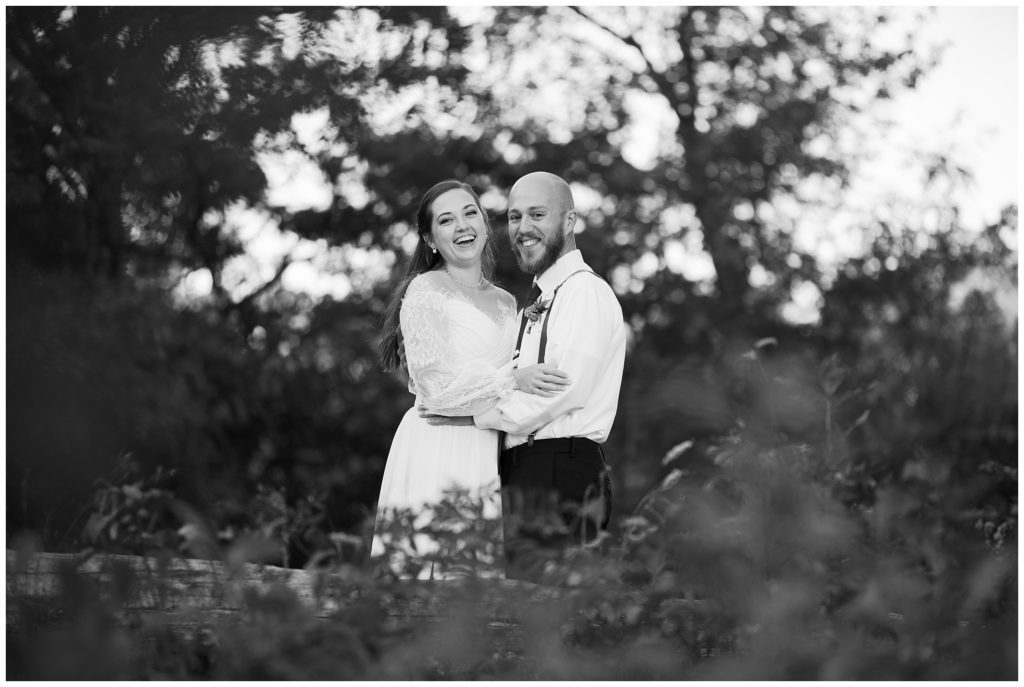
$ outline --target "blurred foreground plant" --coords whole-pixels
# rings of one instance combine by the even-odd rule
[[[333,543],[313,557],[307,571],[314,604],[281,584],[248,589],[238,613],[206,624],[206,631],[185,639],[156,624],[126,635],[116,624],[118,598],[74,597],[75,610],[64,621],[22,628],[8,644],[22,651],[14,673],[27,678],[63,674],[28,647],[70,646],[78,633],[89,650],[112,656],[105,668],[91,668],[65,651],[65,668],[78,676],[205,677],[228,679],[1006,679],[1016,678],[1016,528],[1009,520],[993,528],[984,495],[1016,479],[1016,470],[981,468],[966,481],[958,477],[956,457],[920,448],[897,473],[858,473],[856,433],[871,431],[871,394],[855,388],[837,357],[796,378],[777,375],[764,344],[743,358],[755,364],[751,411],[731,432],[713,441],[685,441],[669,451],[662,461],[667,473],[626,518],[594,542],[535,551],[545,585],[503,580],[500,574],[502,528],[494,503],[452,491],[444,501],[420,510],[399,512],[375,530],[385,550],[363,566]],[[148,545],[144,522],[153,525],[152,505],[167,496],[153,479],[101,486],[90,528],[98,543]],[[283,540],[288,511],[271,509],[222,542],[196,513],[171,499],[171,513],[192,528],[192,545],[206,541],[232,571],[261,552],[244,542]],[[826,426],[816,430],[794,420],[796,409]],[[370,540],[368,531],[346,535],[346,545]],[[538,532],[558,522],[522,522]],[[860,483],[859,498],[849,498],[852,483]],[[80,589],[69,575],[67,589]]]

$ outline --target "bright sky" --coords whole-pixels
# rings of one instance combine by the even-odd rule
[[[922,193],[917,177],[908,172],[909,150],[944,152],[975,175],[974,185],[952,192],[966,225],[977,228],[996,219],[1003,206],[1018,201],[1018,110],[1019,72],[1018,46],[1020,18],[1017,6],[939,7],[935,18],[916,37],[919,51],[930,45],[949,43],[941,62],[917,86],[878,110],[897,124],[889,137],[869,129],[864,144],[871,146],[873,159],[844,203],[849,213],[878,206],[894,196],[920,201]],[[285,235],[250,211],[229,214],[229,224],[243,237],[249,252],[225,270],[226,286],[244,294],[272,275],[281,258],[290,253],[297,261],[284,273],[284,287],[318,296],[346,297],[353,287],[352,280],[370,282],[387,276],[390,265],[375,255],[356,248],[331,248],[324,242],[311,242]],[[335,191],[319,172],[292,160],[262,161],[271,184],[268,200],[296,209],[328,206]],[[797,240],[809,247],[826,266],[858,253],[861,245],[850,230],[851,217],[841,212],[829,212],[827,217],[805,216],[797,230]],[[813,321],[820,294],[811,285],[796,294],[786,317],[796,321]],[[710,262],[697,245],[673,253],[684,274],[697,278],[709,269]],[[649,135],[659,127],[636,126],[636,140],[628,147],[627,157],[643,158],[645,150],[659,144]],[[184,282],[184,292],[197,296],[209,291],[209,275],[198,271]],[[313,114],[296,127],[300,137],[314,135],[321,125]]]
[[[886,208],[901,204],[933,205],[925,197],[933,197],[943,189],[924,190],[920,167],[914,163],[915,151],[947,154],[953,162],[973,174],[972,182],[947,191],[965,227],[976,230],[996,221],[1005,205],[1019,202],[1018,104],[1019,88],[1019,9],[1013,6],[967,7],[935,7],[935,15],[916,36],[915,49],[926,53],[930,46],[947,45],[939,63],[912,89],[885,103],[878,103],[873,113],[892,121],[893,129],[884,135],[875,126],[859,129],[855,142],[871,152],[871,158],[844,196],[842,208],[828,208],[815,212],[804,209],[795,233],[798,245],[809,248],[824,269],[863,252],[863,236],[856,230],[859,216],[886,213]],[[808,283],[794,292],[793,301],[782,313],[793,322],[815,322],[822,297],[816,287]],[[1008,315],[1016,315],[1017,293],[1007,294],[1005,285],[988,285],[998,294]],[[922,212],[917,220],[924,231],[935,229],[943,219],[935,212]],[[922,8],[912,7],[904,9],[910,15]]]
[[[955,145],[959,158],[976,176],[976,186],[960,200],[967,220],[994,222],[1001,207],[1018,199],[1018,183],[1019,9],[1013,6],[991,7],[938,7],[936,19],[919,39],[925,41],[950,42],[939,66],[923,79],[918,88],[899,98],[892,109],[892,114],[901,126],[902,137],[925,149],[943,145]]]

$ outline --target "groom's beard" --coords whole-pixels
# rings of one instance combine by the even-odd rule
[[[565,237],[563,233],[557,231],[547,243],[542,236],[541,241],[544,246],[543,253],[531,263],[526,261],[521,254],[521,248],[515,243],[514,256],[518,266],[521,270],[532,276],[540,275],[555,263],[559,257],[565,245]]]

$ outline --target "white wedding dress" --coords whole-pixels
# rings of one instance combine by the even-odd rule
[[[404,415],[393,439],[381,485],[371,555],[375,558],[387,554],[393,569],[400,568],[412,558],[438,550],[435,542],[421,534],[406,539],[389,530],[387,518],[397,510],[411,510],[415,528],[431,525],[430,505],[439,503],[452,490],[462,490],[479,502],[486,517],[499,520],[501,512],[497,459],[497,432],[468,425],[431,425],[419,416],[417,406],[424,406],[432,415],[467,416],[482,413],[514,389],[511,363],[517,324],[515,297],[492,285],[477,291],[457,285],[444,271],[432,271],[413,279],[402,301],[400,320],[410,381],[408,390],[415,395],[415,404]],[[429,564],[418,573],[419,577],[444,577],[444,573]]]

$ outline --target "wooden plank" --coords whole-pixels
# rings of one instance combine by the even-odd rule
[[[62,594],[61,581],[62,572],[74,571],[79,577],[101,588],[110,587],[118,575],[130,572],[135,584],[125,601],[127,608],[171,610],[182,607],[221,609],[239,609],[243,590],[252,585],[267,586],[278,582],[295,591],[304,602],[314,603],[311,574],[307,571],[246,563],[233,569],[219,561],[173,558],[163,560],[153,557],[108,554],[84,555],[60,553],[39,553],[23,555],[8,549],[6,555],[6,585],[8,598],[56,598]]]
[[[146,557],[114,554],[20,553],[6,550],[7,630],[18,630],[23,609],[55,619],[67,613],[70,601],[63,581],[73,572],[74,585],[85,585],[100,598],[114,602],[120,616],[132,625],[162,623],[190,634],[198,628],[237,616],[245,605],[245,594],[254,590],[264,593],[276,584],[287,588],[308,608],[322,618],[337,612],[365,580],[349,571],[319,572],[247,563],[231,566],[219,561],[196,559]],[[444,594],[446,582],[409,582],[405,590],[389,599],[384,610],[388,615],[408,618],[435,619],[453,613],[469,612],[486,619],[494,632],[513,631],[519,624],[486,600],[482,603],[468,603],[457,594]],[[524,599],[557,598],[561,591],[518,581],[493,579],[481,581],[496,593],[492,599],[508,598],[508,593],[521,594]]]

